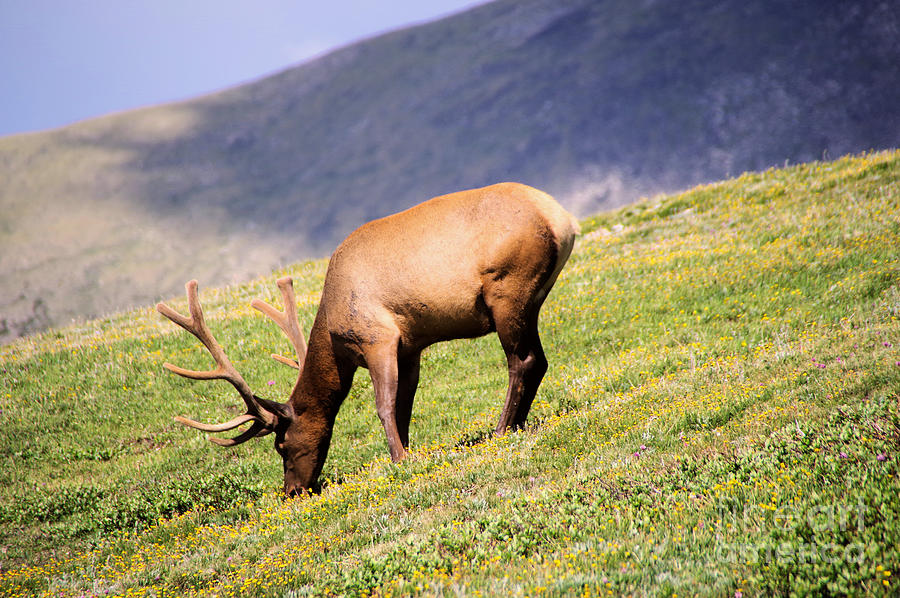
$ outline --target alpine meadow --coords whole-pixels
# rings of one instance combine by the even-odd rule
[[[179,413],[205,422],[236,414],[241,401],[222,384],[191,384],[163,369],[165,360],[203,370],[210,361],[202,346],[148,307],[18,340],[0,348],[0,498],[0,596],[233,596],[380,595],[650,596],[897,595],[900,552],[900,151],[893,150],[752,173],[675,195],[655,197],[583,220],[574,251],[541,313],[540,330],[550,366],[523,431],[493,436],[506,386],[505,358],[495,336],[438,344],[425,351],[411,429],[411,457],[396,465],[390,461],[367,374],[359,372],[337,420],[320,493],[284,499],[281,468],[267,438],[224,450],[172,420]],[[300,322],[308,330],[318,302],[327,262],[303,262],[243,285],[202,291],[208,324],[250,384],[269,400],[287,397],[295,377],[268,354],[290,350],[277,328],[249,307],[255,296],[277,304],[275,279],[289,274],[295,281]],[[183,314],[186,301],[180,296],[169,303]]]

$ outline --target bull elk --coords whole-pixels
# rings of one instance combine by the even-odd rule
[[[434,343],[457,338],[472,338],[496,331],[508,362],[509,384],[496,435],[523,426],[539,385],[548,367],[538,334],[538,312],[570,254],[578,228],[577,221],[547,194],[523,184],[506,183],[436,197],[405,211],[362,225],[342,242],[330,259],[317,313],[307,343],[299,327],[291,278],[278,280],[284,306],[283,312],[257,299],[250,304],[275,321],[292,343],[298,360],[272,355],[300,372],[288,401],[282,404],[257,397],[231,363],[204,321],[195,280],[186,284],[190,316],[183,316],[163,303],[156,305],[159,312],[197,337],[209,351],[218,367],[210,371],[190,371],[165,363],[165,368],[191,379],[224,379],[234,386],[247,406],[246,413],[223,424],[209,425],[178,416],[177,422],[208,432],[221,432],[252,424],[233,439],[209,438],[218,445],[231,446],[272,433],[284,466],[284,492],[290,495],[313,488],[326,458],[338,409],[348,393],[357,367],[368,368],[374,389],[376,406],[393,461],[401,461],[407,454],[410,421],[423,350]]]

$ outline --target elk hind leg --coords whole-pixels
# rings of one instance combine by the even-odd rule
[[[408,449],[409,445],[409,430],[413,406],[413,402],[419,379],[421,353],[399,360],[398,385],[396,403],[396,423],[400,440],[403,448]]]
[[[514,430],[523,427],[539,386],[549,366],[542,348],[537,327],[537,309],[532,313],[521,319],[511,314],[506,318],[497,316],[502,314],[502,310],[495,310],[495,323],[500,341],[506,355],[508,365],[509,381],[505,402],[495,433],[502,436],[510,427]]]

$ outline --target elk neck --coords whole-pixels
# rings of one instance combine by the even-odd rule
[[[351,362],[338,356],[325,321],[324,310],[320,308],[309,336],[307,352],[301,373],[294,387],[289,400],[295,414],[307,413],[324,416],[333,423],[341,404],[349,392],[357,366]]]

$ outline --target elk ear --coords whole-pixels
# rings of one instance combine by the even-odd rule
[[[290,402],[282,403],[254,396],[260,405],[260,406],[270,413],[276,418],[275,427],[278,427],[279,424],[288,423],[294,419],[294,412]]]
[[[262,424],[258,421],[236,437],[227,439],[210,437],[210,441],[220,446],[227,447],[237,446],[253,438],[259,438],[280,430],[285,430],[294,419],[294,412],[290,403],[279,403],[252,395],[259,408],[271,423],[267,425]],[[215,426],[207,426],[177,416],[176,420],[192,427],[214,431]],[[227,426],[234,427],[233,423],[239,420],[243,423],[254,420],[253,416],[242,416],[230,422],[219,427]]]

